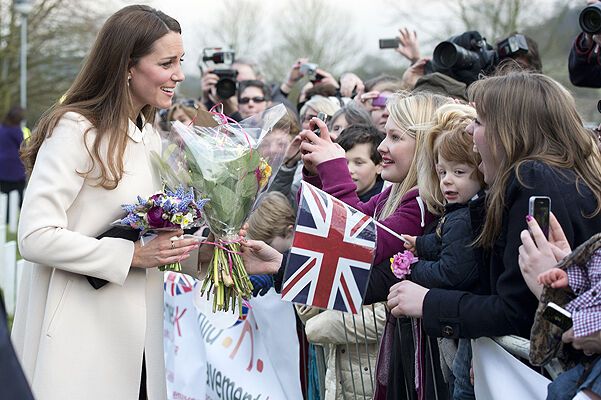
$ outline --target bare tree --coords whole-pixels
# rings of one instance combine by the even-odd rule
[[[207,43],[208,40],[214,40],[213,45],[221,46],[224,45],[230,47],[235,50],[237,55],[250,56],[254,56],[261,47],[263,43],[265,35],[265,8],[260,0],[222,0],[219,4],[219,8],[210,14],[210,19],[206,20],[206,30],[203,30],[203,35],[201,42]],[[208,37],[205,36],[208,31]]]
[[[293,2],[286,5],[286,12],[281,13],[275,23],[275,30],[272,35],[275,45],[271,51],[263,59],[263,64],[267,76],[273,79],[282,79],[295,60],[300,57],[307,57],[313,62],[332,73],[340,73],[345,69],[354,67],[356,61],[361,54],[361,46],[357,39],[356,33],[350,28],[353,24],[352,16],[348,10],[336,6],[324,0],[309,0]]]
[[[99,28],[99,24],[104,20],[102,13],[91,6],[75,0],[38,0],[33,3],[33,8],[28,17],[28,58],[27,62],[28,116],[30,123],[35,121],[40,114],[61,97],[71,83],[79,69],[80,64]],[[12,1],[0,0],[0,114],[4,113],[11,105],[19,103],[19,89],[20,67],[19,63],[20,41],[20,18],[14,10]]]

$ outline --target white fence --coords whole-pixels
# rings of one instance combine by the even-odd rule
[[[7,242],[7,233],[16,234],[19,211],[19,195],[17,191],[13,191],[8,195],[0,192],[0,261],[1,265],[0,270],[0,287],[2,290],[7,312],[10,316],[14,314],[17,289],[25,261],[21,260],[17,261],[17,243],[13,240]],[[7,209],[9,210],[8,221],[7,220]]]

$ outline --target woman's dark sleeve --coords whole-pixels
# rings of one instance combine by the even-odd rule
[[[280,267],[277,272],[277,273],[273,275],[273,281],[274,287],[277,293],[281,293],[285,268],[287,261],[289,253],[289,250],[285,252],[284,251]]]
[[[600,49],[591,39],[589,44],[585,44],[584,37],[584,33],[581,33],[575,40],[570,51],[568,64],[569,76],[571,83],[576,86],[582,87],[601,88],[601,74]]]

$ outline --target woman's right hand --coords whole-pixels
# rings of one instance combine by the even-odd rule
[[[143,246],[140,240],[134,243],[134,253],[130,267],[143,268],[153,268],[182,261],[189,257],[189,253],[199,247],[199,240],[191,238],[171,240],[172,237],[182,235],[183,231],[178,231],[160,232],[155,238],[148,242]]]
[[[338,144],[333,142],[326,124],[321,120],[317,118],[312,118],[312,122],[320,129],[320,136],[317,136],[313,131],[307,130],[302,131],[300,135],[303,141],[300,147],[301,148],[302,158],[306,166],[311,164],[317,166],[322,163],[333,159],[345,157],[345,150]]]

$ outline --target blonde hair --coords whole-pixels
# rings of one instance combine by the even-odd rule
[[[486,138],[497,166],[497,172],[492,182],[488,182],[490,189],[487,198],[486,218],[482,232],[475,242],[484,247],[491,247],[500,233],[505,202],[505,190],[511,175],[515,174],[520,183],[524,184],[519,174],[519,168],[526,162],[536,160],[553,167],[571,170],[576,174],[576,184],[582,183],[590,188],[595,197],[597,205],[591,216],[599,213],[601,209],[601,155],[595,139],[584,127],[576,108],[574,98],[562,85],[545,75],[521,72],[512,72],[505,75],[492,77],[472,83],[468,91],[470,100],[475,102],[479,118],[485,124]]]
[[[303,105],[300,111],[301,118],[306,112],[308,108],[311,108],[318,112],[323,112],[330,116],[331,116],[337,111],[341,108],[339,103],[336,102],[327,97],[315,95]]]
[[[269,192],[262,196],[257,207],[251,214],[247,221],[248,225],[248,236],[252,239],[256,240],[269,241],[277,236],[286,237],[288,233],[288,229],[290,225],[294,226],[296,215],[287,198],[281,192]]]
[[[432,121],[436,110],[441,106],[452,101],[450,98],[443,96],[426,92],[416,93],[412,94],[408,92],[397,92],[388,101],[386,106],[389,113],[389,116],[396,125],[405,130],[406,134],[415,139],[416,143],[412,162],[407,175],[401,183],[393,183],[390,194],[381,210],[377,213],[376,218],[380,220],[384,219],[393,214],[399,206],[403,196],[418,184],[418,169],[416,159],[417,155],[421,154],[426,144],[428,133],[432,125]]]
[[[467,126],[476,116],[476,111],[472,106],[454,103],[442,105],[436,112],[432,127],[427,135],[426,144],[421,152],[417,154],[417,169],[420,173],[417,178],[420,191],[420,196],[424,201],[429,211],[438,215],[442,214],[444,210],[444,199],[440,188],[438,175],[435,167],[438,156],[437,150],[441,147],[440,139],[448,133],[453,133],[464,138],[452,138],[453,145],[462,144],[456,151],[460,152],[459,157],[455,155],[449,155],[445,150],[443,157],[450,161],[458,161],[463,162],[470,161],[479,155],[473,151],[472,137],[465,130]]]
[[[194,120],[196,116],[198,110],[194,107],[185,105],[181,103],[176,103],[169,108],[167,115],[167,121],[171,121],[174,119],[173,116],[176,112],[176,111],[180,110],[184,112],[190,119]],[[202,107],[206,110],[204,106]]]

